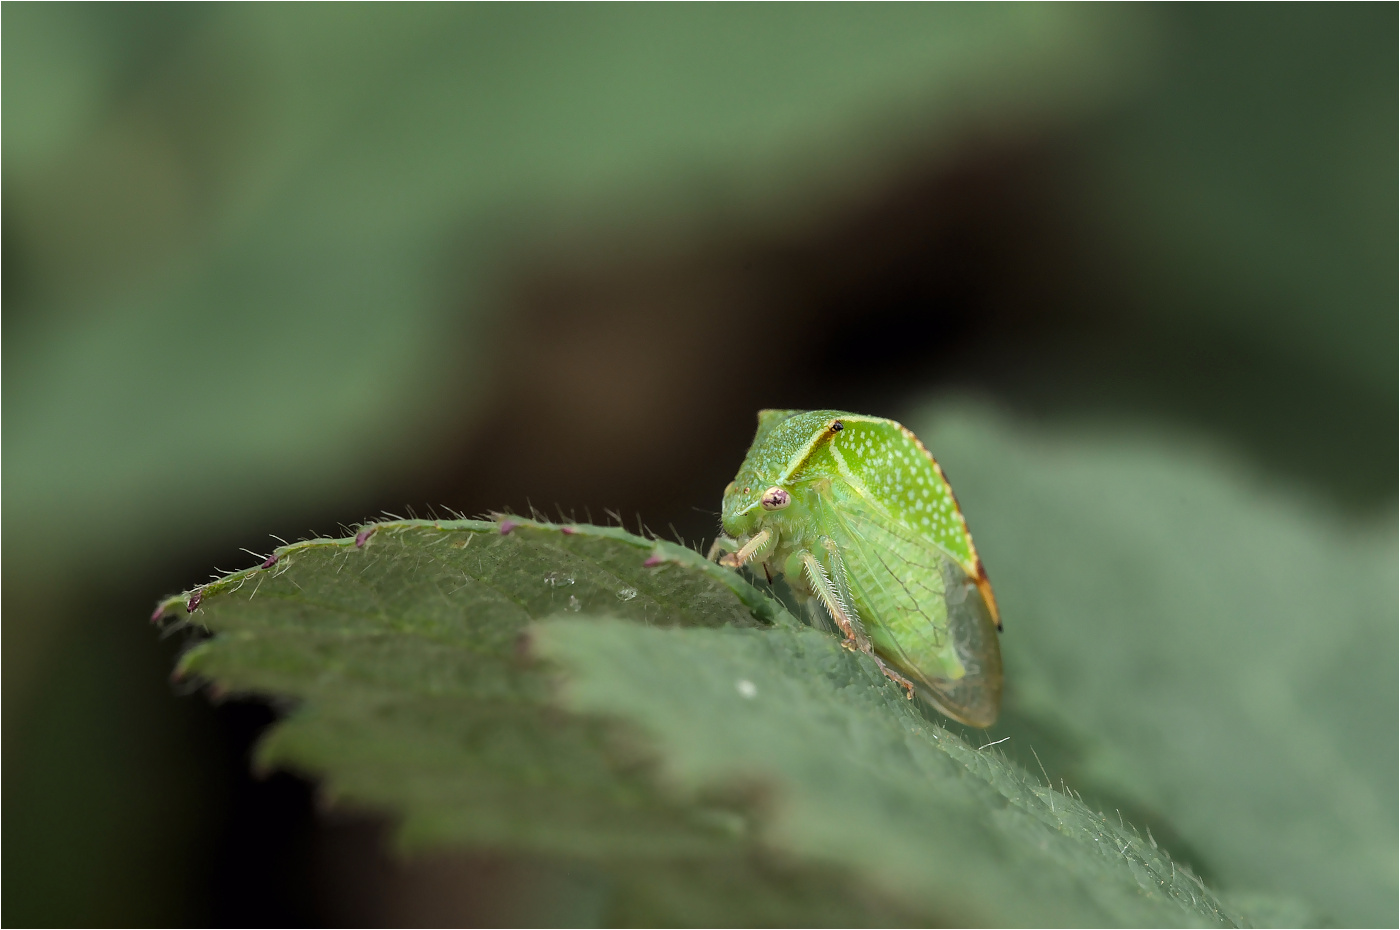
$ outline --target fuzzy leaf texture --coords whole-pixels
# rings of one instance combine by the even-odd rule
[[[401,521],[379,524],[356,539],[311,541],[282,548],[275,564],[230,575],[201,588],[191,619],[216,634],[184,656],[179,672],[208,679],[225,691],[292,698],[295,708],[261,743],[258,762],[319,775],[330,797],[397,813],[406,847],[485,847],[588,863],[604,890],[592,919],[607,923],[897,923],[1230,925],[1238,920],[1197,878],[1146,837],[1028,775],[994,748],[978,749],[907,702],[867,658],[846,652],[834,637],[801,624],[773,598],[687,549],[608,528],[511,521]],[[161,605],[166,614],[184,613],[188,596]]]
[[[1022,766],[1065,780],[1094,805],[1146,826],[1258,925],[1386,926],[1397,923],[1397,678],[1397,561],[1395,510],[1346,515],[1189,434],[1107,424],[1032,428],[983,405],[943,403],[916,412],[906,421],[938,455],[960,497],[1008,623],[1002,644],[1009,692],[1002,717],[991,733]]]

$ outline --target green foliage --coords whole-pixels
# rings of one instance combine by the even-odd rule
[[[1123,261],[1118,272],[1138,278],[1138,311],[1155,319],[1165,333],[1184,328],[1290,359],[1297,378],[1338,379],[1389,397],[1394,383],[1397,287],[1394,270],[1396,180],[1390,146],[1398,94],[1391,76],[1398,61],[1392,37],[1398,21],[1393,7],[1358,7],[1343,17],[1322,6],[1295,5],[1256,12],[1238,7],[1197,5],[1172,9],[1160,35],[1163,69],[1147,81],[1134,106],[1104,127],[1088,146],[1082,191],[1085,213],[1098,228],[1105,262]]]
[[[195,602],[192,618],[217,634],[185,655],[179,674],[203,676],[223,690],[293,698],[296,709],[263,741],[258,760],[322,775],[329,795],[399,813],[407,846],[473,845],[591,862],[608,888],[604,919],[688,922],[907,922],[1189,924],[1232,922],[1210,891],[1148,840],[1027,776],[994,750],[978,750],[919,713],[867,658],[845,652],[835,638],[800,625],[777,601],[686,548],[606,528],[510,522],[386,522],[356,540],[318,540],[279,549],[275,565],[236,573],[198,589],[198,602],[172,598],[161,610],[172,614]]]
[[[993,736],[1012,736],[1005,749],[1025,766],[1045,766],[1104,809],[1120,808],[1241,903],[1256,923],[1378,926],[1397,922],[1397,819],[1397,552],[1393,512],[1370,520],[1344,519],[1286,486],[1272,485],[1191,437],[1088,426],[1036,430],[1010,424],[985,405],[922,409],[906,421],[936,453],[950,476],[997,591],[1005,622],[1006,705]]]
[[[7,471],[28,493],[14,497],[6,519],[32,534],[21,560],[83,544],[105,552],[103,525],[227,527],[252,510],[339,500],[391,468],[403,469],[439,436],[444,407],[468,420],[489,374],[489,323],[507,307],[502,281],[580,228],[588,240],[634,241],[722,216],[738,227],[784,222],[849,194],[911,147],[946,147],[967,119],[1040,122],[1095,107],[1118,86],[1138,41],[1137,14],[1053,7],[653,7],[361,7],[352,11],[227,6],[160,16],[133,7],[52,11],[38,5],[9,12],[4,42],[6,231],[26,274],[6,278]],[[217,412],[220,427],[189,436],[177,460],[163,443]],[[267,393],[292,371],[299,390]]]
[[[1368,504],[1396,486],[1386,430],[1394,412],[1394,8],[968,6],[643,8],[181,6],[13,4],[5,7],[5,384],[8,559],[5,632],[6,830],[10,922],[206,923],[208,842],[221,813],[211,722],[160,684],[167,646],[121,624],[154,591],[260,528],[285,532],[420,492],[387,476],[457,473],[449,451],[507,390],[485,390],[491,366],[521,363],[492,333],[512,321],[513,295],[548,285],[585,241],[584,265],[637,262],[646,281],[655,248],[690,256],[754,238],[778,255],[853,221],[848,209],[946,152],[1023,151],[1046,189],[992,191],[990,221],[1009,197],[1058,238],[1089,222],[1090,277],[1065,267],[1071,300],[1098,293],[1119,323],[1154,317],[1179,380],[1161,380],[1223,418],[1232,441],[1278,417],[1302,454],[1278,458],[1322,486],[1345,486],[1349,469],[1374,476]],[[1008,640],[1016,739],[1000,746],[1037,771],[1023,745],[1031,738],[1052,773],[1147,822],[1210,878],[1267,895],[1289,888],[1338,921],[1394,923],[1392,602],[1374,628],[1349,621],[1393,551],[1393,537],[1344,545],[1358,565],[1333,557],[1343,630],[1307,661],[1319,630],[1266,582],[1291,590],[1323,572],[1258,572],[1233,612],[1288,619],[1224,646],[1209,637],[1197,663],[1179,645],[1232,626],[1209,596],[1171,600],[1152,546],[1132,541],[1129,573],[1108,597],[1142,605],[1158,635],[1100,605],[1074,606],[1089,582],[1062,567],[1057,539],[1017,517],[1064,517],[1088,533],[1097,513],[1129,541],[1138,529],[1085,492],[1063,512],[1015,486],[1015,467],[952,450],[955,474],[976,505],[998,586],[1020,604]],[[657,300],[665,321],[707,321],[709,302],[769,301],[777,279],[757,273],[748,298],[723,278],[696,282],[697,302]],[[1237,394],[1196,380],[1208,345],[1259,395]],[[1156,710],[1170,723],[1190,715],[1189,751],[1175,753],[1134,715]],[[753,360],[739,351],[705,361],[715,382],[734,382]],[[1327,515],[1302,514],[1287,526],[1340,540]],[[647,382],[638,391],[681,423],[693,416]],[[1063,296],[1052,282],[1041,316],[1057,329]],[[979,442],[974,453],[1028,455],[1025,445]],[[1270,365],[1282,366],[1294,393],[1273,395]],[[735,894],[749,869],[711,872]],[[1116,343],[1105,354],[1139,365],[1132,346]],[[1151,709],[1121,690],[1150,683]],[[1036,211],[1047,195],[1061,206],[1048,222]],[[595,313],[590,298],[561,312]]]
[[[407,849],[483,846],[587,868],[589,918],[606,922],[1039,923],[1110,924],[1388,922],[1394,915],[1394,667],[1394,537],[1387,525],[1342,523],[1185,440],[1013,428],[987,408],[939,406],[910,419],[952,477],[1003,604],[1008,690],[1002,722],[969,738],[901,695],[868,660],[795,619],[775,597],[685,548],[611,528],[469,521],[394,521],[355,539],[313,541],[283,548],[272,567],[239,572],[202,587],[193,619],[216,634],[187,654],[180,669],[226,690],[289,698],[292,710],[261,744],[259,762],[320,775],[329,796],[397,813]],[[1181,862],[1227,893],[1222,904]],[[161,610],[182,614],[179,597]]]

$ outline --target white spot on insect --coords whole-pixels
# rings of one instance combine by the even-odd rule
[[[628,587],[624,587],[615,592],[618,599],[625,602],[633,599],[639,594],[635,588]]]
[[[756,686],[752,681],[745,679],[741,679],[735,682],[736,689],[741,696],[746,699],[752,699],[756,697],[758,690]]]
[[[568,608],[570,611],[577,612],[581,611],[581,603],[576,596],[571,595],[569,599]]]

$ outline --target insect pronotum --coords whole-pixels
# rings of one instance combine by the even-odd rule
[[[755,560],[769,576],[781,571],[796,595],[830,617],[845,638],[845,647],[870,654],[887,677],[904,688],[911,699],[916,693],[952,719],[978,727],[991,726],[998,713],[1002,684],[998,608],[962,514],[941,468],[911,431],[892,420],[837,411],[764,410],[759,413],[759,429],[735,480],[724,491],[721,535],[710,555],[733,569]]]

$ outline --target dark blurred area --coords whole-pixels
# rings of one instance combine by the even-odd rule
[[[1187,427],[1351,516],[1394,511],[1396,480],[1396,9],[1394,5],[992,6],[710,6],[5,5],[3,12],[4,578],[4,922],[9,924],[567,923],[589,893],[566,870],[486,854],[407,865],[393,856],[389,825],[364,812],[317,812],[315,787],[291,775],[250,773],[249,750],[275,709],[181,693],[168,679],[180,643],[145,624],[155,600],[288,541],[404,509],[612,511],[692,541],[713,536],[720,493],[747,447],[759,407],[836,407],[898,417],[938,392],[984,395],[1027,417]]]

